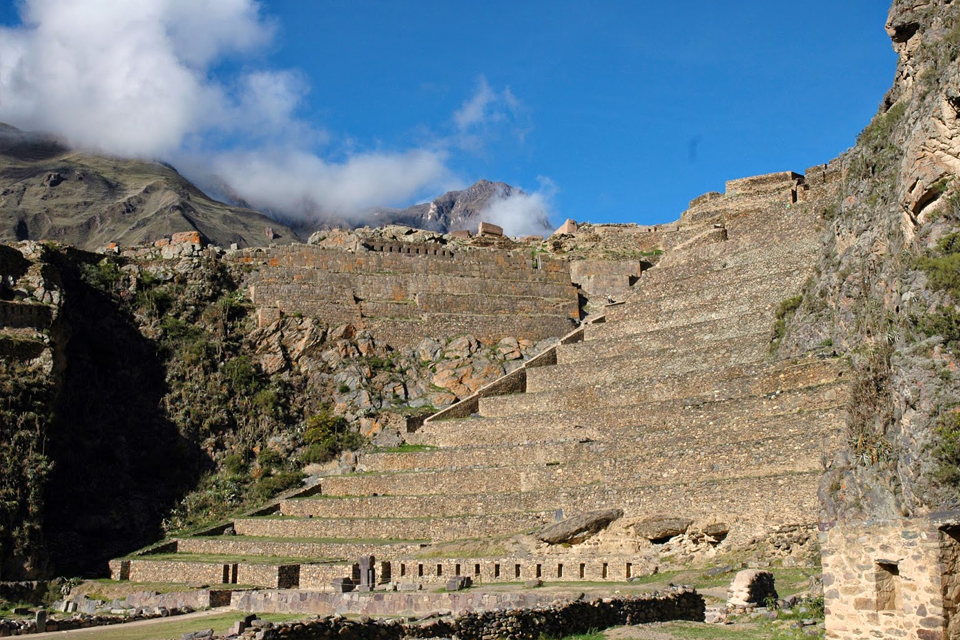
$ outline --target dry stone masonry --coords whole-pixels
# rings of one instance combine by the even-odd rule
[[[420,450],[360,453],[353,473],[320,478],[320,490],[282,500],[274,513],[235,520],[232,536],[208,535],[176,540],[174,555],[143,555],[110,564],[115,576],[144,581],[175,579],[203,584],[219,582],[332,593],[362,583],[359,557],[375,556],[373,589],[392,591],[444,587],[454,578],[469,578],[473,584],[598,581],[619,582],[733,551],[802,565],[815,555],[817,493],[824,451],[834,449],[842,437],[847,399],[847,364],[827,357],[781,360],[776,354],[774,330],[781,301],[800,295],[815,263],[822,208],[835,194],[835,168],[812,168],[807,177],[788,172],[729,182],[726,193],[698,197],[678,222],[628,237],[646,252],[653,238],[664,251],[655,267],[613,273],[628,282],[621,300],[571,331],[578,312],[570,276],[605,278],[601,266],[588,263],[570,269],[560,261],[438,247],[436,255],[387,242],[345,247],[298,246],[234,252],[231,259],[249,266],[254,300],[264,315],[301,313],[367,325],[399,342],[417,337],[427,323],[482,334],[510,325],[509,332],[564,335],[559,344],[431,419],[405,439]],[[596,232],[584,224],[572,238]],[[568,540],[550,535],[567,528]]]

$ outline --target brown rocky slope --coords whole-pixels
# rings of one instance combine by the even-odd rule
[[[109,157],[70,150],[55,138],[25,132],[0,122],[0,241],[35,240],[54,240],[93,251],[112,242],[126,245],[157,240],[177,232],[198,231],[207,241],[222,245],[256,246],[297,241],[297,235],[287,226],[251,209],[226,205],[210,198],[167,164]]]

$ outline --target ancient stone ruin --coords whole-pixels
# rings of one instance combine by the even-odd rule
[[[781,301],[799,295],[815,263],[820,206],[835,193],[836,169],[820,165],[801,175],[788,172],[728,182],[726,194],[709,194],[695,200],[677,223],[648,232],[664,252],[657,266],[619,275],[627,282],[622,301],[578,325],[569,267],[556,260],[531,261],[453,250],[432,252],[384,243],[344,250],[299,246],[235,252],[231,259],[251,265],[250,288],[265,322],[275,313],[300,313],[365,323],[396,341],[411,340],[427,324],[481,332],[488,326],[562,337],[558,345],[432,418],[405,438],[414,451],[360,453],[354,473],[321,477],[318,486],[280,501],[275,511],[241,518],[206,533],[174,540],[149,552],[110,563],[115,579],[249,585],[328,592],[345,584],[399,590],[442,587],[455,577],[469,577],[473,583],[623,581],[696,558],[737,550],[789,563],[809,561],[816,541],[817,488],[823,451],[836,447],[843,427],[847,392],[845,363],[829,358],[779,359],[774,329]],[[566,529],[565,540],[529,534]],[[601,269],[585,266],[586,272],[602,277]]]

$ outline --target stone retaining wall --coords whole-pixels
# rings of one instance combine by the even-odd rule
[[[397,346],[413,346],[426,335],[454,335],[470,333],[487,343],[508,336],[537,340],[566,333],[579,320],[579,302],[576,288],[570,281],[568,263],[547,258],[534,262],[522,254],[490,250],[459,250],[455,252],[426,245],[379,243],[374,248],[351,251],[303,245],[244,250],[227,253],[227,260],[254,268],[246,279],[262,325],[275,321],[281,312],[315,317],[332,326],[349,322],[367,329],[379,340]]]
[[[576,600],[574,594],[546,594],[531,590],[508,593],[484,593],[471,590],[449,593],[395,593],[387,592],[334,594],[298,591],[256,591],[234,592],[231,605],[234,610],[272,613],[385,616],[421,615],[443,610],[465,615],[453,621],[457,626],[441,636],[456,633],[462,638],[473,638],[480,628],[491,634],[506,621],[519,618],[532,620],[539,618],[552,625],[563,622],[566,627],[565,635],[579,631],[584,623],[592,624],[581,630],[619,625],[680,619],[702,621],[705,609],[702,597],[694,591],[681,588],[668,593],[626,598],[608,598],[590,601]],[[554,633],[552,628],[540,627],[532,637],[538,639],[541,633]],[[275,638],[318,638],[324,635],[289,636],[280,634]],[[402,629],[398,639],[410,629]],[[481,608],[485,613],[470,613]],[[369,634],[355,637],[369,638]]]
[[[30,328],[45,329],[51,324],[53,317],[53,308],[47,305],[4,301],[0,300],[0,328]]]

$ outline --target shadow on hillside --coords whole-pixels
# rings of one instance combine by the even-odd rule
[[[164,371],[153,344],[141,335],[133,319],[122,312],[112,298],[81,279],[80,262],[100,257],[73,250],[67,255],[50,256],[58,262],[66,303],[58,323],[57,397],[47,453],[56,464],[46,494],[45,527],[50,569],[60,575],[105,575],[109,559],[130,552],[162,536],[161,523],[164,516],[197,480],[202,459],[200,448],[182,437],[175,425],[165,418],[161,401],[166,390]]]

